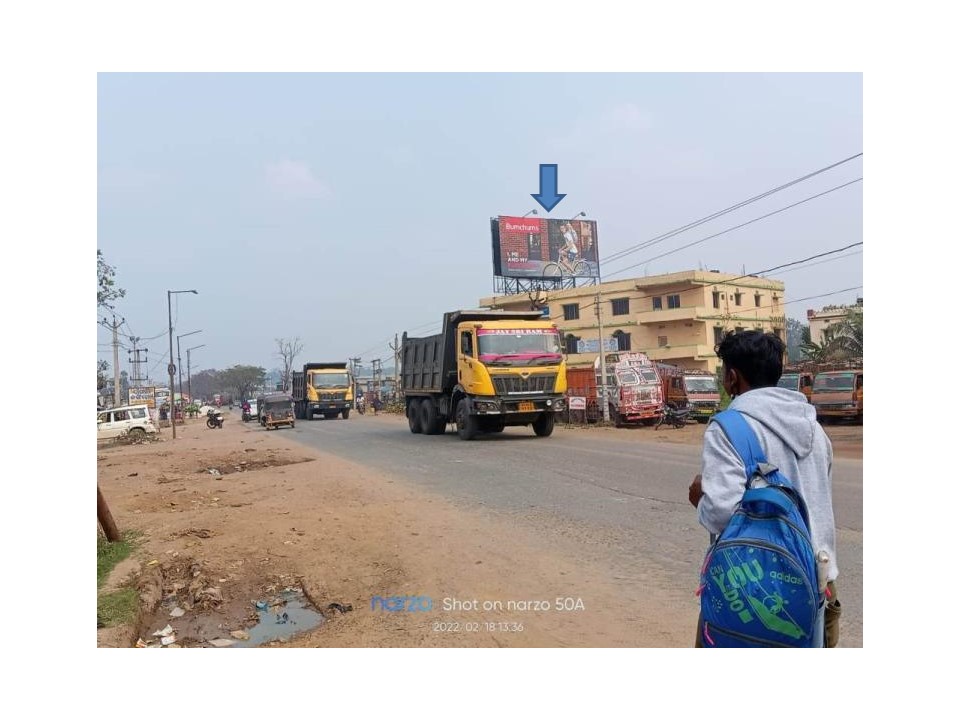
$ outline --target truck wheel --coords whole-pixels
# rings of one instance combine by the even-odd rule
[[[456,411],[456,422],[458,434],[461,440],[471,440],[476,437],[478,430],[478,422],[477,417],[469,414],[467,400],[464,398],[459,401]]]
[[[344,420],[348,419],[350,411],[350,409],[348,408],[344,408],[342,412],[342,416]]]
[[[432,399],[427,398],[420,401],[419,415],[421,427],[424,434],[433,435],[443,434],[445,432],[446,424],[445,420],[439,416],[436,405]]]
[[[555,414],[552,412],[543,412],[540,416],[533,424],[533,428],[536,435],[540,437],[547,437],[551,435],[554,429],[555,421]]]
[[[314,421],[314,414],[312,408],[307,405],[304,409],[305,418],[309,421]]]
[[[420,401],[416,399],[412,399],[408,402],[407,409],[408,424],[411,432],[415,434],[420,434],[423,430],[420,417]]]

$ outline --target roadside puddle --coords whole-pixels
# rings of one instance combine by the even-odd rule
[[[325,622],[325,618],[308,604],[302,592],[286,591],[281,593],[268,604],[264,601],[258,602],[256,607],[259,620],[256,625],[247,629],[249,639],[238,641],[230,647],[255,647],[270,642],[289,638],[296,634],[310,630]]]

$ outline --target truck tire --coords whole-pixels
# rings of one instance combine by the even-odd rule
[[[539,437],[547,437],[551,435],[554,429],[555,421],[555,414],[552,412],[543,412],[540,416],[533,424],[534,433]]]
[[[308,421],[314,421],[314,416],[312,408],[309,405],[305,405],[304,411],[305,417]]]
[[[468,414],[468,402],[465,397],[459,401],[456,411],[456,421],[458,434],[461,440],[473,440],[476,436],[478,432],[478,420],[476,416]]]
[[[408,424],[411,432],[415,434],[419,434],[422,432],[422,428],[420,416],[420,401],[416,399],[410,399],[407,405],[407,412]]]
[[[344,420],[347,420],[349,416],[350,410],[349,408],[344,408],[342,412],[342,416]]]
[[[420,403],[419,414],[422,433],[430,435],[444,434],[446,422],[439,416],[436,405],[431,398],[425,398]]]

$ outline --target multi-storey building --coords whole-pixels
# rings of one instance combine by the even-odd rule
[[[715,371],[719,363],[714,348],[726,331],[742,328],[772,331],[785,340],[784,284],[780,281],[752,276],[742,276],[711,271],[687,271],[647,277],[607,282],[598,285],[517,295],[495,296],[479,300],[483,307],[515,310],[539,308],[554,321],[563,333],[568,362],[571,366],[592,364],[599,353],[602,323],[604,351],[629,350],[645,352],[653,359],[693,369]]]

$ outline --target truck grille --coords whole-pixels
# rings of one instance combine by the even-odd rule
[[[337,392],[335,393],[318,393],[320,401],[340,401],[345,400],[346,392]]]
[[[492,378],[497,395],[506,395],[531,393],[554,393],[556,374],[540,374],[532,375],[525,379],[519,376],[512,375],[500,376],[493,376]]]
[[[849,409],[852,403],[821,403],[816,405],[816,408],[822,410],[834,410]]]

